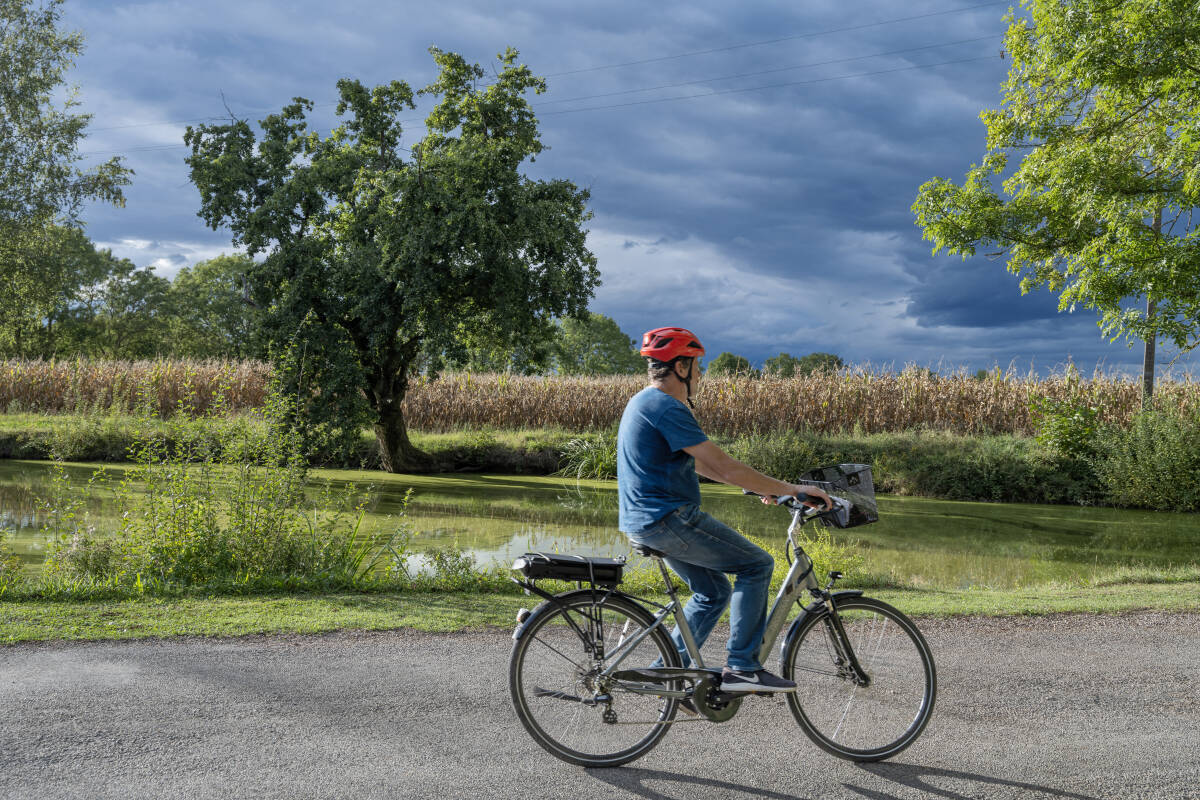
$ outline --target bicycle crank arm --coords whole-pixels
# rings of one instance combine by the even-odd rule
[[[613,684],[613,689],[625,692],[666,698],[685,699],[691,696],[691,690],[671,690],[665,689],[660,685],[618,682]]]

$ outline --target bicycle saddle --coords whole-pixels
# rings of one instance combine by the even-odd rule
[[[664,558],[665,554],[646,545],[638,543],[633,543],[633,550],[642,556],[649,557]]]

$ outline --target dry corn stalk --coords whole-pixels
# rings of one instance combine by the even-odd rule
[[[0,362],[0,407],[10,412],[54,413],[128,411],[147,405],[163,417],[182,409],[195,415],[218,409],[237,411],[261,406],[265,401],[270,372],[269,366],[261,362],[238,362],[162,360],[127,362],[76,359],[60,361],[29,361],[9,360]]]
[[[1099,408],[1100,421],[1126,423],[1141,406],[1141,382],[1100,375],[1085,380],[1072,370],[1047,378],[996,372],[982,381],[963,375],[946,377],[915,368],[896,372],[859,371],[788,378],[705,378],[697,404],[697,415],[707,432],[727,436],[790,429],[827,433],[858,431],[870,433],[922,428],[970,433],[1034,433],[1029,407],[1032,398],[1076,399]],[[47,413],[134,409],[146,398],[157,412],[167,416],[184,406],[192,413],[207,413],[221,400],[230,412],[259,407],[265,401],[271,368],[260,362],[117,361],[0,361],[0,409]],[[543,377],[463,373],[414,380],[404,405],[410,429],[440,431],[468,428],[516,429],[550,427],[581,431],[615,426],[628,399],[647,383],[643,376],[593,377]],[[1192,414],[1200,414],[1200,384],[1189,376],[1161,380],[1155,394],[1162,407]]]

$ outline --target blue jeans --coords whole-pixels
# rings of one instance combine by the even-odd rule
[[[737,532],[699,509],[698,505],[688,504],[672,512],[647,531],[628,535],[630,539],[664,553],[666,564],[683,579],[693,593],[682,612],[699,648],[703,645],[728,603],[731,609],[727,664],[737,670],[758,670],[763,668],[758,658],[766,623],[767,598],[774,562],[770,555]],[[672,635],[685,667],[692,663],[677,625]],[[726,574],[737,576],[732,588]]]

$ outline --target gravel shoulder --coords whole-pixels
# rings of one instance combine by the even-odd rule
[[[781,701],[752,697],[728,725],[679,724],[651,754],[623,769],[585,770],[557,762],[534,744],[514,717],[506,691],[508,630],[435,635],[409,631],[290,636],[30,644],[0,646],[0,797],[385,798],[718,798],[1200,798],[1200,687],[1200,615],[1193,613],[1138,613],[1126,615],[927,619],[918,622],[936,654],[940,693],[934,719],[921,739],[891,763],[859,766],[827,756],[805,738]],[[718,629],[709,648],[716,656],[725,633]]]

